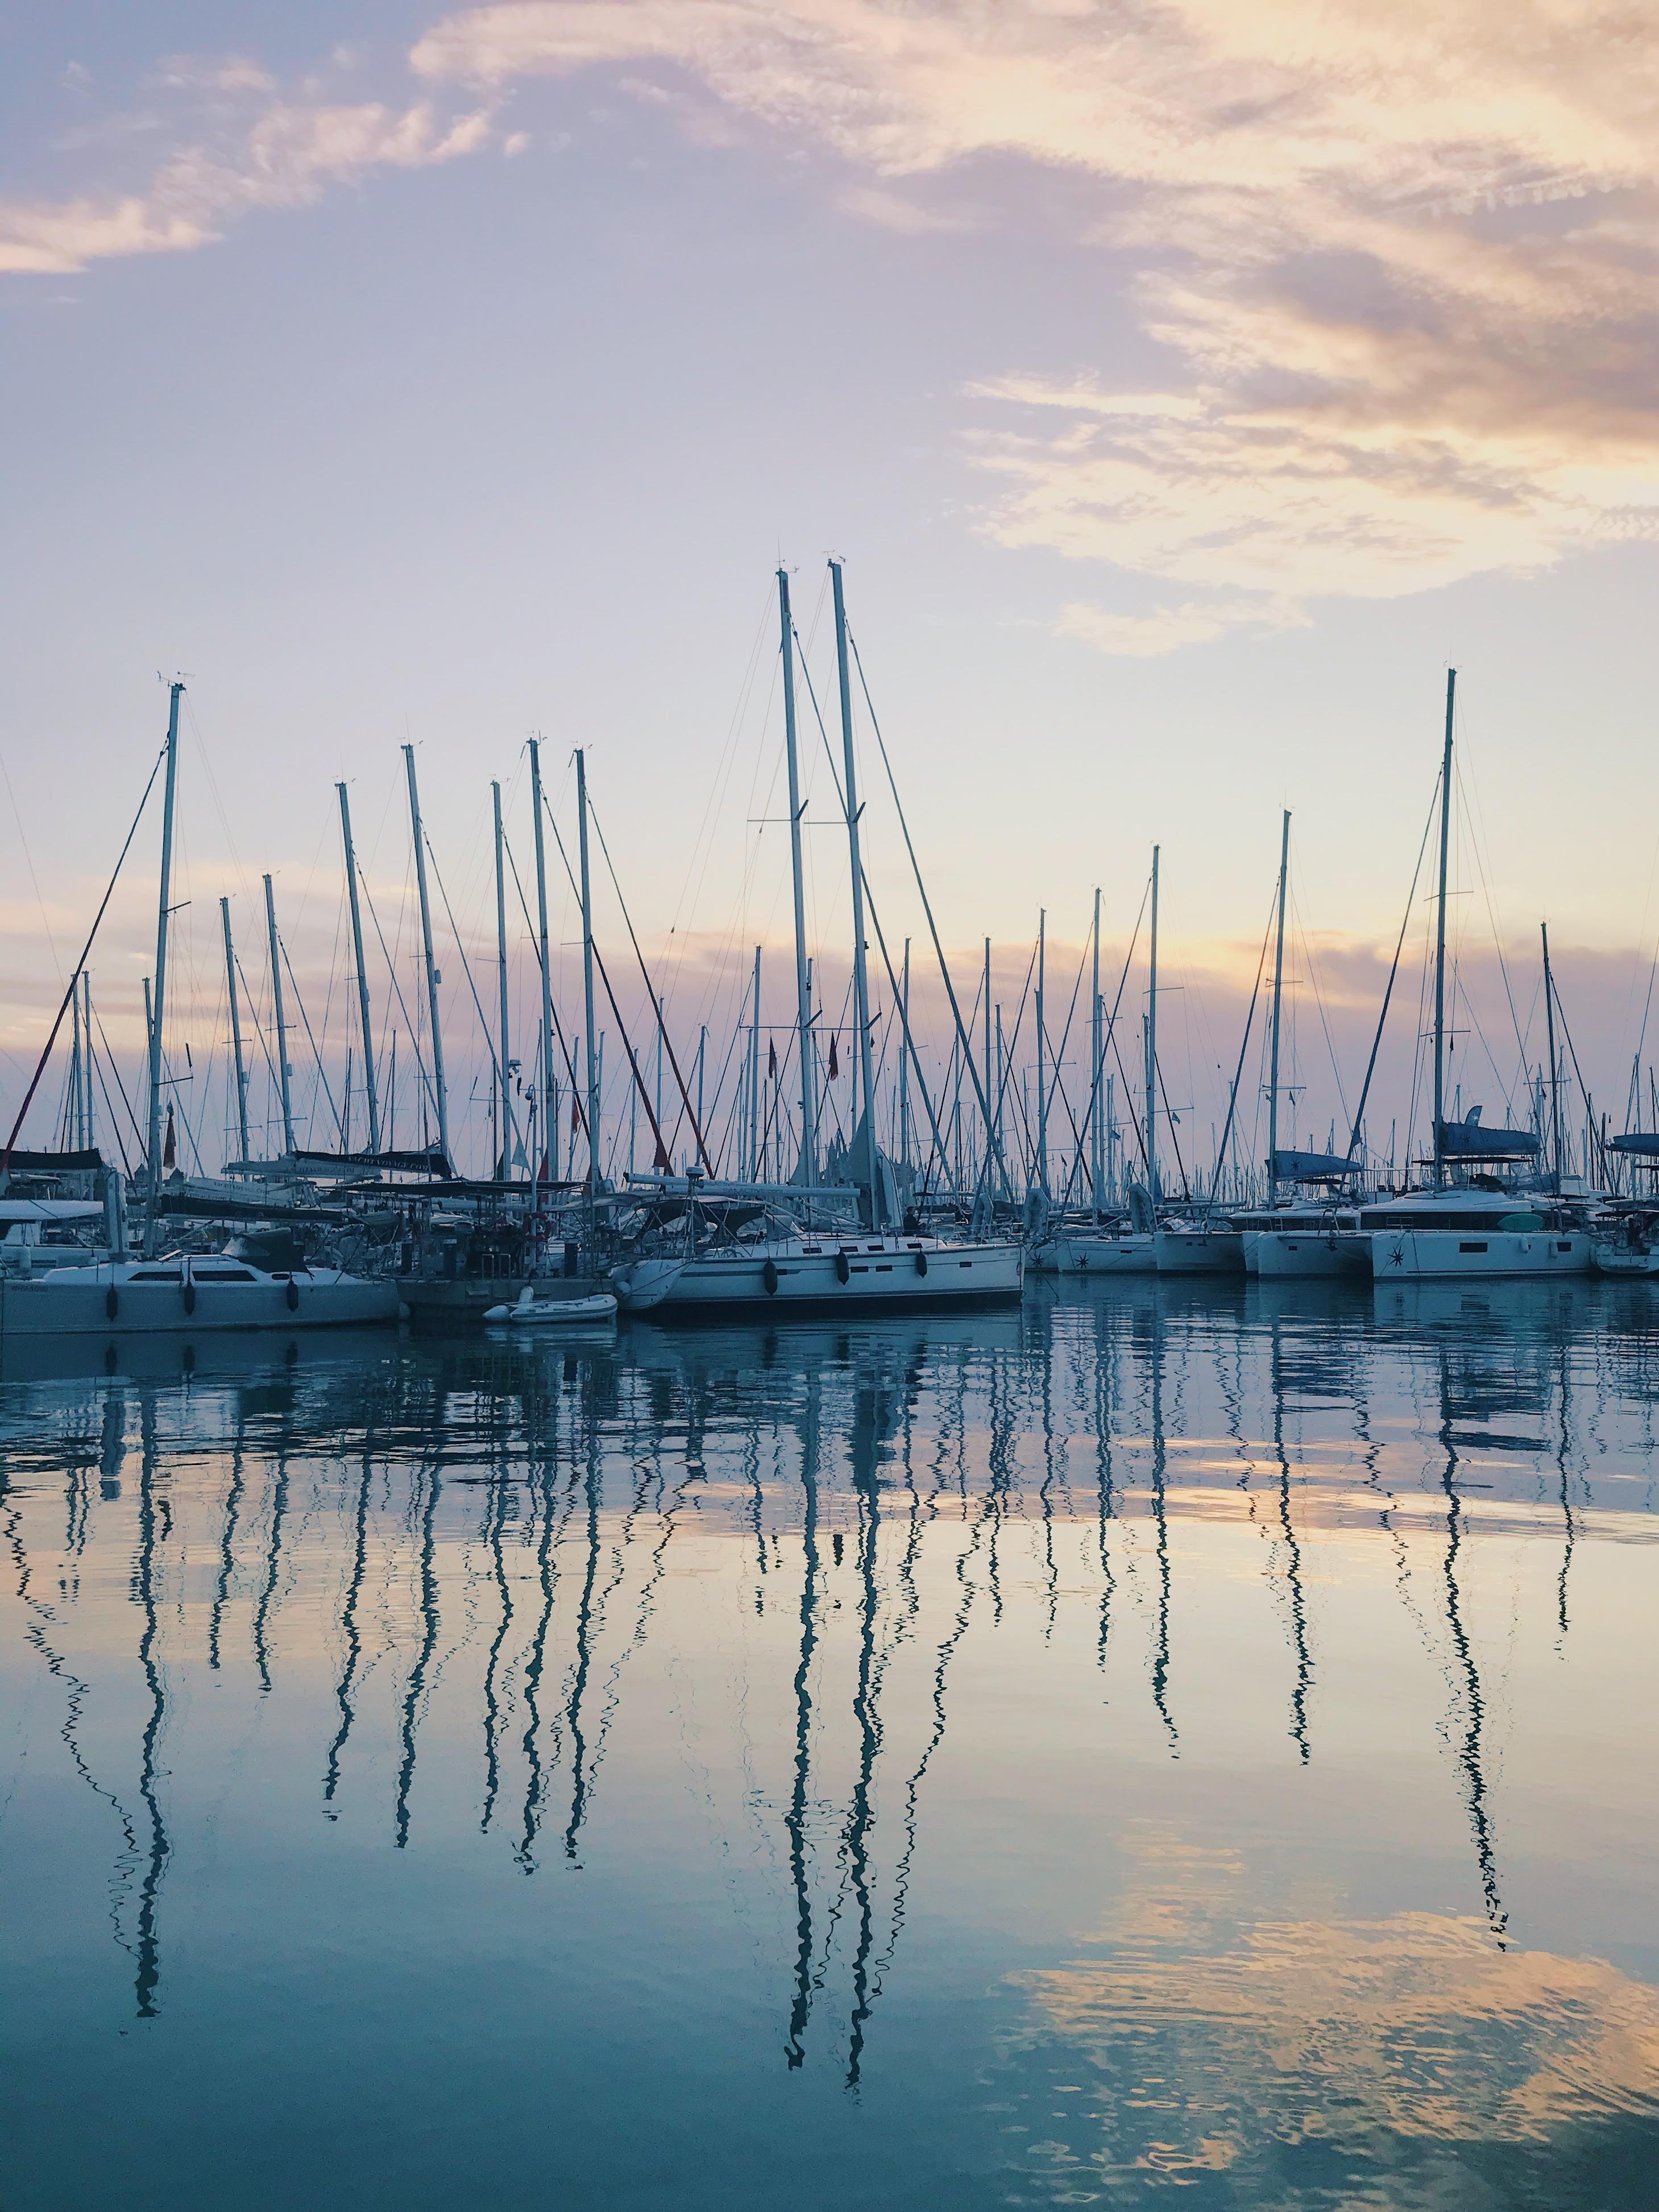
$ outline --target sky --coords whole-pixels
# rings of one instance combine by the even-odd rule
[[[1041,908],[1074,968],[1097,886],[1121,958],[1158,842],[1168,958],[1206,984],[1218,1068],[1248,997],[1288,806],[1303,924],[1322,946],[1352,1093],[1437,775],[1446,666],[1459,668],[1459,939],[1493,1030],[1510,1024],[1494,937],[1533,1004],[1537,924],[1547,918],[1595,1090],[1627,1083],[1654,948],[1653,648],[1659,502],[1658,32],[1648,10],[1602,0],[1097,3],[1092,0],[526,0],[494,7],[166,0],[141,10],[69,0],[0,26],[0,421],[5,451],[0,824],[0,1090],[16,1099],[163,734],[167,676],[187,678],[178,1022],[210,1030],[222,892],[253,964],[270,870],[295,961],[338,1030],[338,778],[349,781],[368,870],[407,930],[406,743],[463,937],[489,932],[489,781],[501,779],[526,854],[524,739],[538,731],[568,826],[570,750],[579,744],[641,945],[674,975],[679,1022],[730,1021],[740,947],[787,943],[773,570],[786,563],[819,705],[836,714],[824,561],[843,557],[854,632],[946,944],[965,961],[990,933],[1017,994]],[[114,1033],[135,1037],[156,850],[145,828],[93,965]],[[872,880],[895,939],[925,928],[861,698],[860,746]],[[821,752],[809,764],[813,921],[825,972],[845,968],[846,865]],[[445,1003],[472,1019],[452,963]]]

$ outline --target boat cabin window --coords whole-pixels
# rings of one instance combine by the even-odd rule
[[[194,1280],[198,1283],[252,1283],[258,1279],[247,1269],[227,1268],[205,1269],[198,1266],[192,1272]]]
[[[129,1279],[133,1283],[161,1283],[180,1284],[183,1272],[179,1269],[153,1268],[136,1271]]]
[[[1460,1241],[1459,1249],[1460,1254],[1484,1254],[1488,1252],[1489,1247],[1487,1241]]]

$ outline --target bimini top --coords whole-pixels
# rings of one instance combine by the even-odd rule
[[[1334,1154],[1294,1150],[1278,1149],[1273,1154],[1273,1171],[1275,1180],[1306,1183],[1337,1182],[1359,1174],[1361,1164]]]
[[[1540,1149],[1538,1136],[1528,1131],[1480,1126],[1480,1107],[1472,1108],[1462,1122],[1440,1122],[1439,1128],[1441,1158],[1454,1160],[1515,1160],[1535,1158]]]
[[[1659,1163],[1659,1133],[1638,1133],[1612,1136],[1607,1141],[1607,1149],[1621,1155]]]

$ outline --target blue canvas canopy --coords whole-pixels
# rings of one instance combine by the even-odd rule
[[[1482,1127],[1480,1121],[1480,1108],[1475,1107],[1462,1122],[1440,1122],[1440,1156],[1451,1160],[1499,1160],[1535,1158],[1540,1149],[1539,1137],[1528,1131]]]
[[[1298,1182],[1335,1182],[1359,1173],[1359,1164],[1341,1156],[1322,1152],[1280,1149],[1273,1153],[1273,1171],[1275,1180]]]
[[[1608,1149],[1613,1152],[1638,1158],[1659,1162],[1659,1133],[1633,1133],[1611,1137],[1608,1140]]]

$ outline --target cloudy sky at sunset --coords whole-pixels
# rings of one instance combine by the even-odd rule
[[[826,552],[842,554],[865,665],[951,943],[1028,942],[1040,904],[1075,945],[1097,882],[1126,939],[1153,839],[1164,846],[1167,928],[1193,959],[1253,963],[1288,805],[1308,927],[1370,947],[1397,929],[1436,770],[1445,665],[1458,664],[1470,811],[1459,927],[1597,956],[1614,1027],[1653,951],[1655,595],[1659,581],[1659,36],[1650,10],[1611,0],[536,0],[450,11],[410,0],[159,0],[142,9],[69,0],[0,31],[0,380],[6,447],[2,995],[14,1054],[52,993],[39,918],[68,945],[119,841],[165,721],[157,672],[187,671],[192,720],[183,821],[194,897],[277,881],[336,911],[334,779],[341,776],[400,883],[399,745],[415,742],[435,841],[482,919],[489,776],[522,790],[525,733],[586,746],[614,855],[648,931],[781,936],[774,854],[751,863],[778,741],[768,596],[781,555],[826,713],[833,684],[821,590]],[[872,800],[875,875],[907,929],[902,848]],[[842,855],[815,836],[826,929]]]

